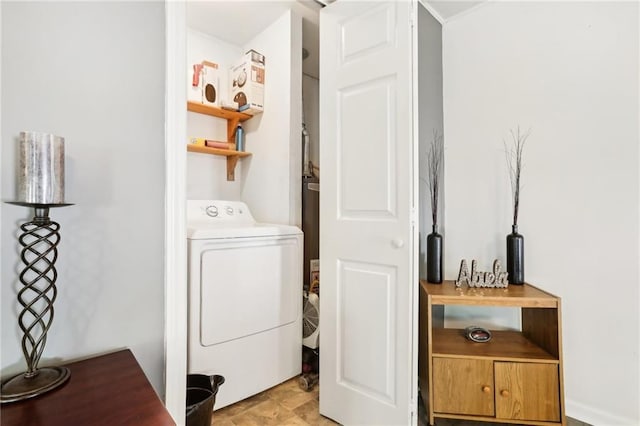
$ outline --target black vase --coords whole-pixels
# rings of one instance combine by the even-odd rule
[[[513,225],[511,234],[507,235],[506,239],[507,247],[507,264],[508,280],[510,284],[524,284],[524,237],[518,233],[518,229],[517,225]]]
[[[443,262],[442,251],[442,236],[436,232],[436,225],[433,225],[433,232],[427,236],[427,281],[431,283],[442,283],[442,266]]]

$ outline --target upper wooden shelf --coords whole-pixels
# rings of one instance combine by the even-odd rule
[[[243,122],[253,117],[245,113],[228,110],[213,106],[206,105],[188,100],[187,105],[187,110],[193,112],[209,115],[221,118],[238,122]]]
[[[458,305],[481,306],[527,307],[536,308],[557,308],[559,304],[559,298],[551,294],[537,288],[529,284],[517,285],[510,285],[506,288],[474,288],[464,285],[460,288],[456,287],[454,281],[445,281],[441,284],[435,284],[420,280],[421,285],[425,290],[432,301],[432,305]]]

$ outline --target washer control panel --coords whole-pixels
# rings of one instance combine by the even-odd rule
[[[230,222],[237,223],[255,223],[255,222],[246,204],[240,201],[216,200],[188,200],[187,205],[187,218],[188,222],[194,221],[212,223],[226,223]]]

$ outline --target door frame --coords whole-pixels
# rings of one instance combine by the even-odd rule
[[[165,254],[164,277],[165,311],[164,320],[165,339],[164,352],[164,400],[166,408],[179,426],[185,423],[184,404],[186,397],[187,351],[187,292],[186,288],[187,264],[186,221],[186,151],[181,143],[186,133],[186,92],[181,89],[186,78],[186,6],[185,2],[165,2],[165,167],[165,227],[164,250]],[[418,308],[417,285],[413,290],[413,304],[410,314],[413,318],[413,337],[414,347],[410,362],[417,378],[417,316]],[[417,410],[417,389],[412,385],[411,404],[415,422]],[[418,259],[417,248],[414,247],[412,274],[416,283],[418,278],[417,265]],[[414,119],[413,134],[418,135],[416,115],[418,100],[414,97]],[[414,230],[417,224],[418,211],[412,213]],[[414,162],[417,162],[417,144],[414,144]],[[413,65],[414,82],[417,77],[417,65]],[[413,197],[419,196],[417,188],[414,184]],[[418,242],[415,238],[413,245],[417,246]],[[423,0],[417,0],[424,6]],[[417,164],[412,165],[417,171]]]
[[[164,328],[165,332],[164,361],[164,401],[167,409],[177,424],[182,426],[185,422],[186,381],[187,363],[187,286],[186,195],[186,150],[183,143],[186,132],[186,92],[183,85],[186,80],[186,2],[165,2],[165,185],[164,292]]]

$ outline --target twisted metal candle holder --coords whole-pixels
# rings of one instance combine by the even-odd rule
[[[52,323],[54,315],[53,304],[57,296],[57,290],[55,283],[57,276],[55,265],[58,255],[57,247],[60,240],[59,223],[52,221],[46,222],[37,216],[36,220],[20,225],[23,232],[19,238],[19,242],[23,248],[20,256],[25,267],[20,274],[19,279],[23,286],[16,297],[23,308],[18,318],[20,327],[23,333],[22,344],[22,350],[27,362],[28,370],[26,374],[31,375],[35,372],[45,346],[47,333]],[[43,289],[38,285],[44,283]]]
[[[55,265],[58,255],[57,247],[60,241],[59,224],[49,219],[49,205],[35,205],[35,215],[32,221],[20,225],[22,232],[19,238],[22,249],[20,257],[24,266],[19,276],[22,288],[17,295],[18,302],[23,307],[18,317],[19,326],[23,333],[22,344],[22,351],[27,364],[27,371],[2,383],[0,402],[12,402],[34,397],[54,389],[66,382],[70,376],[69,369],[62,367],[47,367],[38,369],[38,365],[46,343],[48,332],[52,324],[54,316],[53,305],[57,297],[57,289],[55,285],[57,278],[57,272]]]

